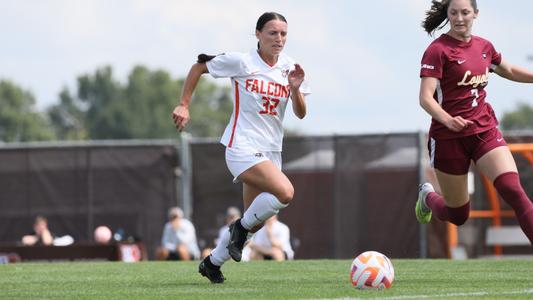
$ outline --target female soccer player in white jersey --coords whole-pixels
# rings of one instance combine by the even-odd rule
[[[443,195],[435,193],[430,183],[421,184],[418,200],[415,209],[418,221],[425,224],[430,221],[432,214],[441,220],[461,225],[469,218],[470,204],[467,189],[467,173],[472,159],[480,172],[489,178],[502,198],[514,209],[518,222],[529,240],[533,243],[533,204],[522,188],[514,159],[505,141],[497,127],[498,122],[490,105],[485,101],[486,95],[485,87],[488,83],[489,73],[493,72],[502,77],[516,82],[533,83],[533,72],[507,63],[489,41],[471,34],[472,26],[478,14],[477,4],[475,0],[434,0],[422,25],[430,35],[445,21],[450,23],[450,30],[431,43],[423,55],[421,67],[420,105],[433,117],[428,148],[433,166]]]
[[[282,15],[272,12],[266,12],[257,21],[255,34],[258,40],[258,48],[248,53],[226,53],[215,56],[199,55],[197,63],[193,65],[185,81],[180,103],[173,111],[174,124],[181,131],[189,120],[189,106],[193,91],[201,75],[207,72],[216,78],[225,77],[230,78],[234,97],[234,111],[220,142],[226,146],[226,163],[236,182],[243,181],[243,199],[245,211],[243,217],[231,225],[229,230],[209,256],[202,261],[199,267],[199,272],[213,283],[222,283],[225,279],[220,270],[224,262],[232,258],[236,261],[240,261],[243,247],[249,233],[257,231],[267,219],[276,214],[290,203],[293,197],[294,189],[290,181],[281,171],[281,158],[283,131],[282,123],[287,104],[291,101],[293,110],[297,117],[304,118],[306,114],[305,95],[310,94],[304,83],[304,70],[282,51],[287,39],[287,21]]]

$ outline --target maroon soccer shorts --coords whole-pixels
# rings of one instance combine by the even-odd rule
[[[507,145],[500,131],[495,127],[490,130],[473,135],[449,139],[442,139],[436,140],[430,137],[428,143],[428,150],[432,167],[444,173],[455,175],[462,175],[468,172],[471,159],[475,162],[485,154],[498,147]]]

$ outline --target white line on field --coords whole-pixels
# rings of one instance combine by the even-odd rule
[[[529,289],[503,292],[486,292],[482,291],[478,292],[451,293],[443,294],[434,294],[428,295],[430,294],[413,295],[395,296],[385,297],[365,298],[363,299],[385,299],[389,300],[410,299],[416,299],[439,298],[459,297],[478,296],[499,296],[510,295],[533,294],[533,288]],[[364,298],[331,298],[330,300],[358,300]],[[323,300],[327,300],[329,299],[321,299]]]

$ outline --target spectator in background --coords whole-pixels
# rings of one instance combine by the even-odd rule
[[[224,233],[229,230],[229,225],[237,220],[241,217],[241,211],[236,207],[232,206],[227,208],[225,219],[225,225],[220,228],[218,236],[215,240],[215,245],[217,245],[221,238]]]
[[[290,243],[290,231],[287,225],[279,221],[277,215],[274,215],[266,221],[264,226],[258,231],[256,233],[248,244],[249,250],[249,260],[273,260],[277,261],[292,260],[294,257],[294,252]]]
[[[214,241],[214,245],[216,246],[222,238],[223,234],[229,230],[229,225],[237,220],[241,217],[241,211],[236,207],[232,206],[227,208],[225,217],[224,222],[225,224],[219,230],[218,236],[216,237]],[[202,259],[210,255],[210,254],[213,249],[208,247],[209,248],[206,248],[202,249]]]
[[[168,221],[165,225],[163,233],[161,245],[158,249],[156,255],[157,259],[162,260],[185,260],[200,259],[200,251],[197,242],[196,234],[194,226],[190,221],[184,218],[183,211],[178,207],[171,207],[168,212]]]
[[[33,231],[31,234],[23,236],[22,241],[23,245],[31,246],[34,245],[52,245],[54,239],[52,234],[48,228],[48,223],[46,218],[42,216],[36,216],[33,227]]]

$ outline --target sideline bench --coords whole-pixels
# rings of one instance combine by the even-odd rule
[[[95,260],[104,261],[117,261],[132,262],[146,260],[146,253],[144,245],[141,243],[130,244],[126,243],[120,243],[107,245],[103,245],[91,243],[76,243],[68,246],[25,246],[13,244],[0,244],[0,256],[8,257],[10,255],[17,257],[23,262],[34,261],[91,261]]]

